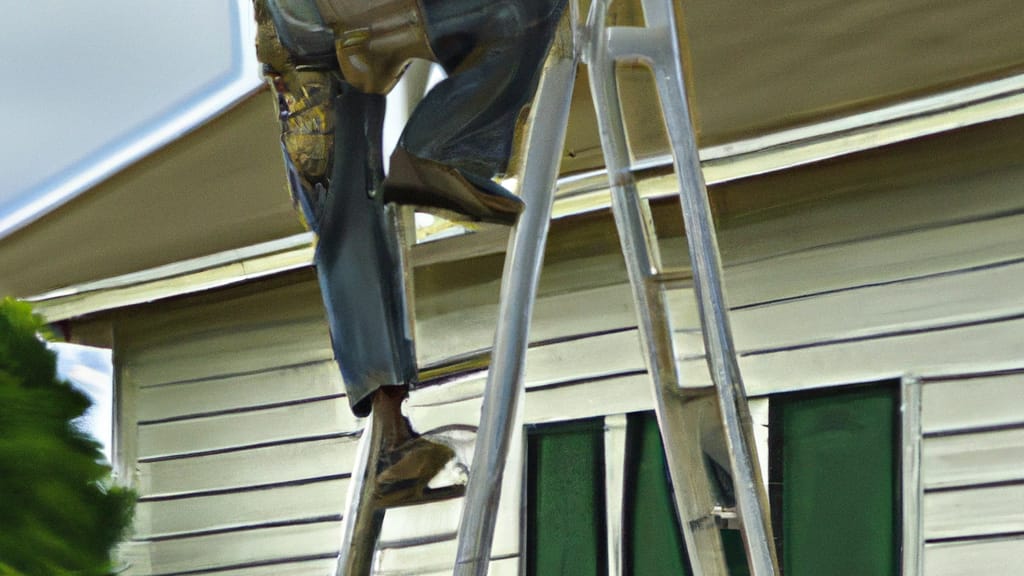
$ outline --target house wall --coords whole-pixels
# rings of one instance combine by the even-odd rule
[[[261,573],[248,564],[293,559],[266,572],[278,574],[330,564],[326,561],[336,548],[348,470],[355,446],[356,420],[339,405],[344,402],[340,378],[332,367],[328,336],[314,284],[287,277],[235,290],[126,311],[115,318],[115,355],[120,409],[117,454],[125,477],[140,494],[132,540],[122,554],[132,574],[166,574],[235,566],[238,574]]]
[[[982,126],[713,188],[741,368],[751,395],[866,382],[941,369],[984,370],[1019,361],[1024,344],[1024,212],[1024,121]],[[125,309],[115,320],[115,345],[121,403],[119,453],[126,475],[142,494],[134,539],[124,549],[134,574],[175,574],[201,570],[217,574],[329,574],[337,549],[349,469],[360,423],[349,415],[341,384],[331,364],[328,335],[312,274],[306,270],[197,296]],[[610,216],[598,213],[555,222],[535,312],[526,376],[525,423],[538,423],[649,409],[651,402],[624,268]],[[479,361],[491,343],[503,255],[498,252],[452,262],[436,261],[415,268],[418,354],[422,366],[442,369],[456,360]],[[453,561],[459,500],[388,512],[378,568],[380,574],[446,573]],[[425,431],[475,425],[486,373],[468,368],[458,377],[414,391],[408,406],[415,427]],[[518,574],[521,441],[516,443],[506,481],[492,574]],[[694,379],[702,379],[699,344],[685,338],[685,328],[693,326],[692,293],[684,286],[668,296],[680,302],[681,371]],[[687,265],[673,203],[659,202],[652,206],[666,260],[676,267]],[[926,533],[960,521],[957,515],[940,521],[935,511],[963,510],[926,496]],[[986,549],[1019,556],[1023,541],[1002,539]],[[940,573],[936,563],[946,547],[930,542],[928,573]],[[1024,530],[1024,515],[1010,514],[1000,526]],[[459,456],[468,457],[472,438],[457,437]],[[925,462],[937,442],[925,437]],[[968,389],[950,388],[954,401]],[[1011,486],[1007,498],[1021,497]]]
[[[1019,558],[1024,549],[1024,438],[1024,371],[1016,369],[1002,372],[934,376],[920,379],[921,410],[920,484],[922,511],[921,519],[924,569],[927,576],[942,576],[964,574],[1013,574],[1019,572]]]

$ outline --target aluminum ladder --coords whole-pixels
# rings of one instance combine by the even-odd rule
[[[674,490],[675,503],[694,575],[724,576],[728,573],[718,528],[722,524],[734,525],[741,531],[751,575],[766,576],[779,574],[764,484],[760,472],[745,389],[741,380],[723,287],[721,261],[686,94],[672,0],[642,0],[646,27],[607,27],[608,0],[596,0],[587,21],[587,41],[584,58],[588,66],[612,197],[612,207],[632,287],[647,366],[653,381],[656,410]],[[637,190],[615,76],[616,63],[641,63],[653,71],[676,173],[690,261],[690,271],[663,269],[653,222]],[[669,310],[670,290],[692,283],[698,321],[692,324]],[[707,466],[721,466],[731,480],[732,499],[727,503],[710,479],[716,476]],[[693,370],[682,370],[686,360],[705,362],[710,378],[692,379]]]
[[[750,417],[731,334],[723,287],[720,258],[686,97],[672,0],[642,0],[646,27],[607,27],[606,21],[610,0],[594,0],[584,26],[579,26],[576,0],[571,0],[545,65],[526,131],[524,152],[516,174],[527,207],[511,233],[503,274],[497,328],[459,533],[454,575],[482,576],[487,573],[505,462],[513,432],[521,426],[520,410],[530,321],[547,238],[576,69],[581,60],[587,64],[612,195],[612,207],[632,288],[647,367],[651,375],[657,416],[665,448],[677,512],[694,576],[728,576],[719,530],[723,523],[741,530],[751,575],[779,575],[764,486],[758,465]],[[663,270],[655,233],[645,201],[638,194],[616,85],[615,68],[618,62],[645,64],[653,70],[680,188],[681,205],[691,264],[690,270]],[[369,575],[384,512],[373,504],[372,470],[376,469],[376,428],[370,419],[361,442],[349,492],[337,576]],[[696,295],[694,324],[673,317],[668,301],[675,301],[679,287]],[[731,498],[725,503],[707,466],[723,468],[731,479]],[[622,547],[610,543],[609,576],[623,575]],[[710,377],[692,378],[694,364],[705,366]]]

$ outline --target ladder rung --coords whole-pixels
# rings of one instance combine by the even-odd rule
[[[735,507],[724,507],[717,505],[712,509],[712,513],[720,529],[738,530],[740,527],[739,517]]]
[[[654,273],[649,276],[651,282],[656,284],[669,286],[678,284],[691,283],[693,278],[691,270],[687,269],[670,269]]]

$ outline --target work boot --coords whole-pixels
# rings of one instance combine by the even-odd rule
[[[430,480],[442,470],[447,462],[456,456],[454,451],[448,446],[417,436],[394,449],[381,453],[378,462],[378,472],[376,476],[374,493],[375,503],[381,507],[390,507],[413,503],[422,498]]]
[[[391,156],[390,169],[384,185],[383,201],[420,207],[454,221],[480,221],[508,225],[515,223],[524,206],[521,199],[493,181],[436,161],[417,157],[399,146]]]

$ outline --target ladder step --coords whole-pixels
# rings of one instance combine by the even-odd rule
[[[740,521],[735,507],[724,507],[717,505],[713,508],[712,513],[716,520],[719,529],[740,530]]]
[[[654,284],[670,288],[686,286],[692,284],[693,276],[691,270],[679,268],[680,269],[669,269],[654,273],[649,276],[649,281]]]

